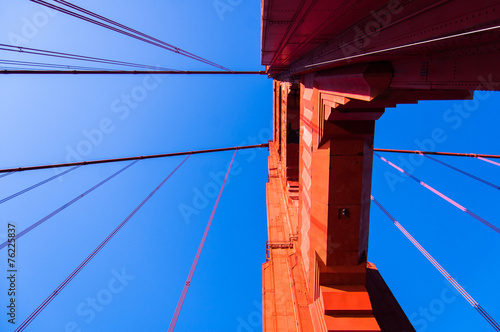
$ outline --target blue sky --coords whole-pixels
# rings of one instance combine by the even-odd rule
[[[496,300],[500,291],[494,285],[498,270],[493,260],[499,255],[498,234],[421,186],[409,178],[401,177],[404,183],[393,179],[399,173],[375,157],[372,193],[389,211],[492,316],[498,320],[500,314]],[[392,224],[378,208],[372,205],[369,259],[375,263],[417,329],[421,331],[441,331],[445,330],[464,331],[492,331],[491,327],[460,296],[455,299],[444,279]],[[383,148],[432,150],[437,151],[499,154],[494,125],[499,97],[497,93],[477,91],[474,101],[455,101],[421,102],[417,105],[408,105],[386,110],[386,114],[376,123],[376,147]],[[407,171],[414,169],[412,174],[498,227],[497,211],[499,191],[451,170],[431,160],[426,160],[408,155],[382,154],[388,159],[403,166]],[[453,157],[435,157],[498,185],[500,178],[498,167],[476,159]],[[464,116],[450,118],[451,110],[461,108]],[[432,131],[440,132],[438,141],[432,139]]]
[[[2,99],[0,117],[0,167],[10,167],[213,148],[265,142],[271,137],[272,82],[265,77],[163,76],[1,76]],[[193,156],[32,323],[26,331],[163,331],[167,329],[215,199],[213,192],[233,153]],[[265,186],[267,179],[267,150],[237,152],[233,171],[222,198],[175,331],[260,331],[261,265],[265,260],[266,221]],[[182,158],[141,161],[18,241],[17,322],[23,321],[96,246],[178,165]],[[494,286],[498,270],[495,261],[499,254],[497,234],[408,179],[391,185],[387,180],[388,165],[374,159],[373,194],[469,292],[494,317],[500,317],[496,299],[500,294]],[[240,1],[225,2],[230,10],[217,12],[218,1],[98,1],[74,2],[105,16],[235,70],[260,70],[260,8],[258,2]],[[455,297],[436,270],[420,255],[375,206],[372,210],[369,258],[378,268],[419,331],[490,331],[482,319],[462,298]],[[5,0],[1,2],[0,43],[101,57],[181,69],[206,70],[210,67],[62,14],[50,15],[41,7],[28,1]],[[436,143],[435,150],[500,154],[496,134],[498,94],[482,94],[476,105],[462,101],[426,102],[387,110],[376,126],[376,148],[420,149],[417,142],[432,138],[432,131],[440,127],[446,136]],[[0,236],[4,241],[9,221],[22,230],[126,165],[121,163],[82,167],[30,192],[0,205]],[[498,226],[498,192],[428,160],[414,167],[414,174]],[[0,199],[55,174],[54,170],[19,173],[0,179]],[[476,160],[441,158],[499,184],[498,167]],[[2,59],[83,65],[74,62],[3,52]],[[473,111],[462,121],[445,122],[447,111],[457,104]],[[179,206],[194,206],[198,213],[189,217],[181,214]],[[1,278],[0,301],[8,302],[6,279]],[[14,331],[2,312],[0,331]],[[0,251],[0,268],[6,273],[6,250]],[[88,301],[100,297],[106,304],[93,307]],[[400,163],[399,155],[384,155],[389,159]]]

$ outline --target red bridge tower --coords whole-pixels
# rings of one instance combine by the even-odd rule
[[[472,99],[474,90],[498,90],[500,73],[500,1],[431,0],[262,0],[262,61],[269,75],[274,78],[274,138],[270,144],[269,179],[267,186],[268,224],[267,262],[263,266],[263,307],[264,331],[415,331],[374,265],[367,261],[374,129],[376,120],[382,116],[386,108],[402,103],[416,103],[420,100]]]

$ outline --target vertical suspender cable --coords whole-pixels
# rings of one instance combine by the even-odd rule
[[[375,198],[371,195],[371,200],[375,202],[375,203],[386,215],[394,224],[412,243],[450,283],[464,298],[470,305],[476,309],[481,316],[496,330],[494,331],[500,331],[500,325],[483,309],[454,278],[431,256],[406,230]]]
[[[181,166],[189,157],[189,154],[155,189],[118,225],[111,233],[67,278],[44,300],[14,332],[20,332],[25,330],[28,326],[43,310],[76,276],[97,254],[136,213],[164,184]]]
[[[406,175],[427,189],[456,207],[474,218],[498,233],[500,233],[500,229],[466,208],[456,202],[447,196],[425,183],[414,176],[405,171],[401,168],[386,159],[382,157],[376,153],[373,154],[400,172]]]
[[[235,150],[231,161],[220,189],[215,203],[201,241],[198,248],[196,255],[189,272],[188,276],[177,305],[172,319],[168,328],[168,332],[173,332],[175,328],[178,319],[189,287],[194,273],[200,256],[206,239],[212,222],[224,188],[227,179],[233,163],[237,150]]]

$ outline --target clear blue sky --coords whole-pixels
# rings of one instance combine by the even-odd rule
[[[272,81],[264,77],[165,76],[156,78],[139,76],[0,76],[0,168],[190,150],[260,143],[270,138],[272,95]],[[215,200],[211,192],[232,156],[231,152],[192,157],[31,324],[29,331],[80,331],[166,331]],[[234,172],[227,184],[175,331],[260,331],[261,265],[265,260],[266,221],[265,184],[267,180],[267,151],[238,152]],[[99,243],[179,164],[180,158],[141,161],[18,241],[17,320],[20,324]],[[497,280],[498,235],[427,191],[409,179],[391,185],[386,179],[387,164],[374,160],[373,194],[497,320],[500,314],[496,299],[500,296]],[[260,3],[247,1],[89,1],[75,3],[235,70],[260,70]],[[433,267],[419,254],[376,207],[372,208],[369,260],[376,264],[404,309],[420,331],[490,331],[481,318],[462,298],[457,298]],[[206,70],[210,67],[62,14],[50,15],[41,7],[28,1],[1,1],[0,43],[102,57],[179,69]],[[447,138],[436,143],[435,150],[500,154],[496,134],[498,94],[484,95],[468,118],[447,123],[443,117],[454,104],[463,105],[465,101],[429,102],[387,110],[377,124],[376,147],[418,149],[417,140],[430,139],[435,128],[442,128]],[[126,164],[106,164],[81,168],[35,190],[0,205],[0,240],[5,240],[8,222],[14,223],[19,232],[121,168]],[[414,174],[499,227],[497,212],[498,192],[428,161],[415,167]],[[0,199],[55,174],[53,170],[19,173],[0,179]],[[479,160],[444,159],[500,185],[500,169]],[[1,59],[85,65],[81,63],[2,52]],[[0,305],[6,313],[8,283],[3,276],[0,283]],[[0,331],[14,331],[4,312],[0,315]],[[187,217],[180,212],[181,205],[194,207],[200,213]],[[0,250],[1,275],[6,274],[6,249]],[[224,13],[215,8],[222,3],[228,4]],[[90,304],[93,298],[99,298],[103,304]],[[207,191],[206,201],[196,193]],[[388,155],[390,159],[400,162],[397,155]]]

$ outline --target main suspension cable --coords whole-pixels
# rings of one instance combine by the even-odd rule
[[[188,71],[178,70],[154,70],[150,71],[138,70],[86,70],[79,70],[0,70],[0,74],[5,74],[9,75],[16,74],[40,74],[44,75],[53,74],[66,74],[73,75],[77,74],[98,75],[127,75],[131,74],[134,75],[143,74],[154,75],[152,74],[169,75],[267,75],[266,71],[230,71],[232,72],[224,71],[194,71],[186,70]]]
[[[110,233],[101,243],[64,281],[41,303],[22,323],[15,331],[16,332],[24,331],[28,326],[47,306],[78,274],[104,247],[125,225],[139,210],[163,185],[182,165],[189,157],[189,154],[145,199]]]
[[[478,302],[474,300],[470,294],[436,261],[412,236],[372,195],[371,199],[384,213],[405,236],[427,259],[445,278],[464,298],[496,331],[500,331],[500,325],[487,313],[485,309],[481,307]]]

